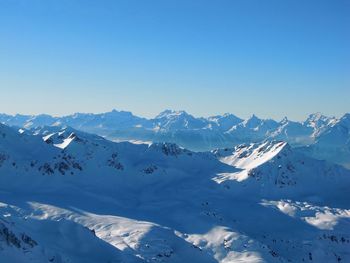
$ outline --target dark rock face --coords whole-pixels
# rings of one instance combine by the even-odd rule
[[[7,246],[11,246],[15,247],[19,249],[21,248],[24,250],[29,249],[27,248],[32,248],[38,245],[37,242],[30,237],[24,233],[17,235],[7,227],[5,223],[0,222],[0,245],[2,240]]]
[[[111,158],[107,160],[107,162],[108,166],[112,167],[118,170],[124,170],[124,166],[119,162],[118,157],[118,153],[113,153],[111,156]]]

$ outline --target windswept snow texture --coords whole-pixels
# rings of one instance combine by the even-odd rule
[[[212,262],[350,262],[350,171],[340,166],[306,156],[283,141],[269,141],[242,144],[232,148],[220,149],[209,152],[192,152],[172,143],[134,144],[127,142],[114,143],[96,135],[56,125],[21,131],[0,124],[0,262],[56,262],[73,263],[97,262],[171,262],[175,263]],[[198,129],[203,124],[200,120],[194,124]],[[271,126],[270,121],[259,126],[263,130],[265,125]],[[186,115],[181,121],[181,125],[189,119]],[[221,117],[215,117],[215,122],[221,122]],[[170,126],[170,119],[163,116]],[[253,121],[241,125],[250,126]]]
[[[153,119],[147,119],[135,116],[130,112],[112,110],[114,111],[99,114],[81,113],[60,117],[54,117],[44,114],[35,116],[27,115],[18,115],[12,116],[0,113],[0,123],[25,129],[33,129],[44,126],[69,126],[82,131],[96,134],[117,142],[124,141],[130,141],[139,143],[160,142],[168,142],[175,143],[187,149],[195,151],[207,151],[219,148],[232,147],[244,143],[254,143],[266,140],[280,140],[288,142],[293,147],[299,147],[299,151],[312,157],[350,167],[350,137],[349,114],[345,114],[342,118],[326,117],[319,113],[311,114],[304,122],[297,122],[286,119],[279,121],[268,119],[261,119],[254,115],[245,120],[228,113],[221,115],[204,118],[197,118],[183,111],[165,110]]]

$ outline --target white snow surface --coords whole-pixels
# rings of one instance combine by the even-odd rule
[[[281,141],[265,141],[261,143],[250,143],[230,148],[200,153],[190,151],[171,143],[135,144],[124,142],[117,143],[67,127],[52,126],[21,133],[4,125],[0,125],[0,262],[97,262],[222,262],[350,262],[350,212],[349,201],[350,171],[342,167],[308,157]]]

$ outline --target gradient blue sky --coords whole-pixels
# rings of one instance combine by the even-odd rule
[[[246,117],[254,113],[261,117],[281,118],[286,115],[292,119],[300,120],[310,113],[319,111],[325,114],[339,116],[350,110],[350,1],[343,0],[236,0],[138,0],[94,0],[0,0],[0,112],[12,113],[45,113],[60,115],[76,112],[104,112],[113,108],[127,110],[142,116],[151,117],[166,108],[183,109],[197,116],[205,116],[227,112]]]

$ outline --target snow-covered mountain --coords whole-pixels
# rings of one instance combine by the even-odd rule
[[[288,118],[284,118],[279,124],[278,127],[274,130],[269,132],[269,136],[268,137],[272,139],[288,141],[291,145],[303,145],[312,144],[314,141],[314,137],[311,135],[314,133],[315,129],[304,122],[304,123],[292,121],[287,119]]]
[[[242,122],[244,120],[234,115],[229,113],[224,113],[226,114],[213,116],[207,118],[210,123],[210,125],[209,127],[214,129],[216,128],[224,132],[227,131],[234,126]]]
[[[5,125],[13,126],[24,127],[25,125],[31,118],[35,117],[36,116],[27,115],[15,114],[17,115],[0,114],[0,123],[7,124]]]
[[[346,114],[338,120],[332,120],[329,124],[322,128],[322,132],[319,132],[315,138],[315,143],[299,148],[300,151],[318,159],[325,159],[337,163],[342,164],[350,169],[350,114]]]
[[[202,118],[196,118],[193,116],[183,111],[166,110],[157,115],[153,121],[155,126],[154,129],[162,131],[186,130],[191,130],[202,129],[206,128],[208,123],[206,119]]]
[[[323,115],[320,113],[316,113],[309,115],[309,116],[303,124],[307,127],[311,127],[313,130],[313,137],[316,137],[321,134],[326,129],[334,125],[334,124],[339,121],[336,118],[332,117],[327,117]]]
[[[171,143],[135,144],[127,142],[116,143],[69,127],[49,126],[20,131],[0,124],[0,261],[11,262],[231,262],[350,262],[350,213],[348,189],[350,185],[350,171],[342,167],[308,157],[281,141],[265,141],[261,143],[251,143],[209,152],[192,152]]]
[[[235,138],[239,138],[240,141],[245,142],[249,142],[253,141],[254,142],[262,140],[268,137],[269,133],[269,132],[274,130],[279,126],[277,122],[273,120],[263,120],[254,115],[251,116],[251,117],[246,120],[234,126],[229,130],[226,132]]]
[[[350,158],[348,142],[350,137],[345,124],[348,114],[339,119],[332,117],[327,117],[319,113],[311,114],[304,122],[297,122],[284,118],[281,122],[270,119],[261,119],[254,115],[245,120],[239,118],[231,114],[227,114],[203,118],[197,118],[183,111],[165,110],[153,119],[147,119],[135,116],[130,112],[112,110],[106,113],[94,114],[79,113],[61,117],[54,117],[47,115],[30,116],[26,115],[18,115],[12,116],[4,114],[0,115],[0,122],[9,125],[29,129],[45,126],[69,126],[79,130],[100,135],[111,140],[118,141],[163,142],[175,143],[185,148],[195,151],[206,151],[218,148],[230,147],[244,143],[257,142],[264,140],[282,140],[287,142],[293,147],[301,147],[300,151],[317,158],[323,159],[347,166],[350,165]],[[332,146],[326,149],[325,144]]]
[[[350,181],[348,174],[349,171],[339,166],[331,164],[325,161],[317,160],[304,155],[290,147],[288,143],[281,141],[266,141],[262,143],[244,144],[237,146],[233,149],[227,149],[215,150],[214,153],[223,163],[242,169],[238,172],[225,174],[220,175],[217,179],[220,183],[228,180],[241,182],[246,185],[246,192],[249,186],[255,188],[254,193],[261,192],[262,195],[270,195],[274,194],[290,198],[297,193],[305,195],[313,195],[317,196],[324,191],[323,195],[327,195],[326,189],[334,187],[336,191],[343,188],[342,193],[346,191],[343,185],[349,185]]]

